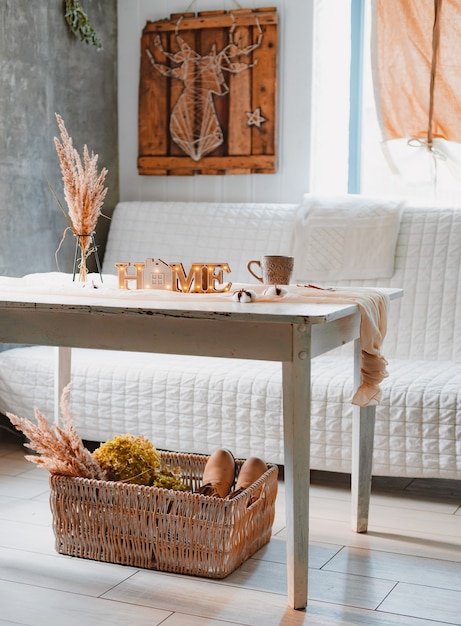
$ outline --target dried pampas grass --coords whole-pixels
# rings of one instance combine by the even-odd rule
[[[50,425],[45,417],[38,409],[34,410],[36,423],[9,413],[6,414],[11,423],[26,436],[29,442],[24,444],[27,448],[35,451],[38,455],[26,455],[26,459],[46,469],[51,473],[69,476],[77,476],[88,478],[105,479],[106,475],[96,459],[85,447],[82,440],[77,433],[74,426],[69,402],[70,384],[64,388],[61,398],[61,418],[62,428],[56,424]]]
[[[57,121],[61,137],[61,141],[55,136],[54,141],[59,159],[64,187],[64,195],[68,208],[68,215],[65,214],[70,228],[77,238],[81,253],[80,279],[84,281],[86,277],[86,259],[92,251],[90,246],[107,192],[104,183],[107,171],[104,167],[99,174],[97,169],[98,155],[93,153],[90,155],[86,143],[83,150],[83,162],[73,144],[72,139],[69,135],[61,116],[56,114]]]

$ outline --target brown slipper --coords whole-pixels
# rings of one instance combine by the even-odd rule
[[[205,466],[202,481],[202,486],[198,489],[198,493],[225,498],[230,491],[235,479],[235,461],[234,457],[230,451],[225,449],[218,449],[210,456]]]
[[[238,476],[235,490],[248,488],[268,470],[267,466],[264,461],[257,457],[250,457],[243,463]]]
[[[243,464],[238,475],[235,490],[228,495],[228,499],[232,499],[249,487],[268,470],[266,463],[258,457],[249,457]],[[257,490],[251,497],[250,504],[257,500],[260,496],[261,490]]]

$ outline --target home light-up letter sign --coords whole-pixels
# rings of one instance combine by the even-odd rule
[[[167,263],[159,259],[149,258],[143,263],[115,263],[118,269],[119,289],[128,289],[128,281],[136,281],[136,289],[160,289],[176,291],[187,293],[217,293],[230,291],[232,282],[224,283],[223,273],[232,271],[227,263],[193,263],[187,275],[186,274],[182,263]],[[135,269],[134,273],[128,269],[132,267]]]

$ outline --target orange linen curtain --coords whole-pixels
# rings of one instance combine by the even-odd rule
[[[434,138],[461,142],[461,0],[373,0],[373,25],[372,50],[375,96],[384,141],[400,138],[419,140],[432,151]]]

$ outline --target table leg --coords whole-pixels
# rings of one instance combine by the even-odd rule
[[[286,502],[287,564],[288,604],[295,609],[302,609],[307,606],[308,576],[309,503],[310,459],[310,413],[311,391],[310,375],[311,361],[311,330],[309,325],[293,326],[293,361],[283,363],[283,404],[284,426],[284,455]]]
[[[367,532],[371,489],[374,437],[376,406],[363,407],[353,406],[352,441],[351,495],[351,526],[354,531],[360,533]],[[354,388],[356,389],[361,381],[361,355],[360,340],[355,340],[354,345]]]
[[[55,367],[54,390],[54,422],[58,424],[60,412],[60,401],[63,389],[71,381],[71,348],[67,347],[55,347]]]

